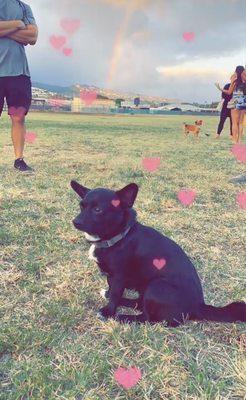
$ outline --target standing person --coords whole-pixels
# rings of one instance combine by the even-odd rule
[[[242,137],[243,131],[243,123],[244,117],[246,110],[246,89],[245,74],[245,70],[243,66],[237,66],[235,72],[235,73],[232,77],[230,86],[228,90],[221,89],[219,84],[216,84],[219,90],[228,95],[232,95],[232,100],[228,103],[228,107],[231,108],[232,124],[233,138],[235,142],[240,142]]]
[[[219,139],[222,131],[223,130],[226,119],[229,118],[230,120],[230,134],[232,137],[232,124],[231,111],[228,107],[227,109],[228,102],[232,99],[232,95],[228,95],[222,92],[222,99],[223,103],[222,108],[220,114],[220,119],[219,124],[217,130],[216,138]],[[223,89],[226,90],[228,90],[230,86],[229,82],[228,84],[225,85]]]
[[[0,0],[0,117],[2,112],[5,98],[8,106],[8,113],[10,116],[12,124],[12,139],[15,155],[14,167],[21,172],[33,172],[33,169],[28,166],[23,159],[23,155],[26,129],[25,128],[25,116],[30,108],[32,96],[30,74],[24,46],[36,44],[38,31],[34,17],[32,12],[30,6],[18,0]]]

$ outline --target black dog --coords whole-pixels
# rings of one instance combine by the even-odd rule
[[[138,186],[133,183],[118,191],[99,189],[90,190],[73,180],[70,185],[82,199],[80,203],[81,212],[73,222],[75,227],[79,230],[85,232],[86,239],[92,244],[89,254],[97,263],[102,272],[106,274],[109,286],[107,294],[108,304],[100,310],[101,315],[106,318],[115,316],[117,307],[122,305],[132,307],[137,306],[143,313],[139,315],[116,315],[117,320],[128,322],[135,321],[148,321],[152,323],[166,320],[168,326],[177,326],[186,319],[195,320],[205,320],[227,322],[246,322],[246,302],[235,302],[220,308],[205,304],[200,280],[196,271],[190,260],[181,248],[173,241],[151,228],[140,224],[136,220],[136,213],[132,208],[138,192]],[[139,291],[139,299],[135,300],[122,298],[125,287]]]

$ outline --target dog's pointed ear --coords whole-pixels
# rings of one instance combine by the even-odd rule
[[[116,191],[116,193],[119,198],[121,202],[121,205],[126,208],[131,208],[133,205],[138,193],[138,187],[135,183],[131,183],[122,189],[118,191]]]
[[[74,191],[83,199],[90,190],[90,189],[87,188],[81,185],[77,182],[73,180],[70,183],[71,186]]]

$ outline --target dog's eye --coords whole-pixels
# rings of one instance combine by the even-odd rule
[[[102,211],[102,209],[101,208],[96,206],[96,208],[95,206],[93,210],[97,213],[101,213]]]
[[[93,212],[94,211],[98,214],[103,211],[102,210],[101,208],[96,206],[96,207],[93,208]]]

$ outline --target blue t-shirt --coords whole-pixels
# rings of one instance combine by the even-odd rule
[[[25,46],[9,38],[5,37],[0,37],[0,77],[4,77],[13,76],[23,75],[30,76],[28,64],[25,52]],[[30,6],[26,4],[21,1],[15,0],[0,0],[0,21],[17,20],[22,20],[26,25],[31,24],[36,25],[36,23],[32,12]]]

